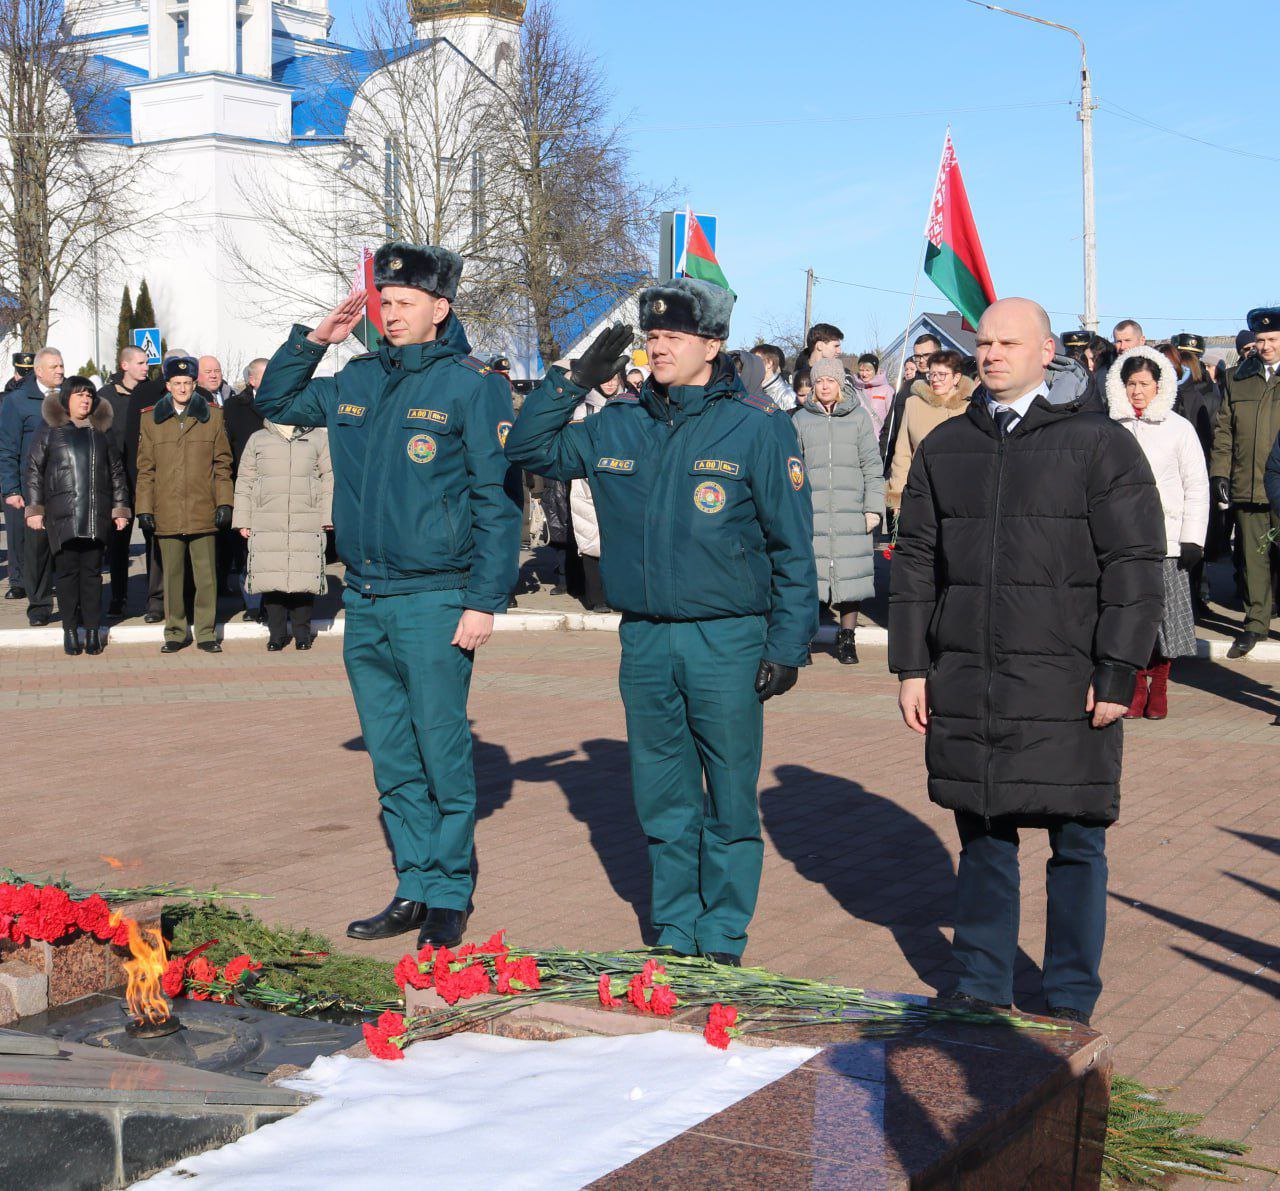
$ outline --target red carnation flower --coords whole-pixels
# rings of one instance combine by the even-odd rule
[[[739,1018],[738,1010],[734,1007],[717,1003],[711,1007],[704,1031],[704,1037],[709,1044],[721,1049],[727,1049],[731,1038],[739,1035],[742,1030],[735,1028]]]
[[[168,961],[162,980],[162,990],[166,996],[173,998],[178,996],[182,993],[186,972],[186,960],[182,957],[174,957]]]
[[[484,944],[479,949],[481,953],[499,956],[505,956],[509,950],[504,941],[505,931],[499,930]]]
[[[12,928],[17,921],[17,917],[11,913],[0,911],[0,941],[10,938]]]
[[[403,991],[407,986],[420,990],[431,987],[433,977],[431,970],[423,971],[421,958],[406,954],[398,963],[394,973],[395,980]],[[431,950],[429,946],[423,950]]]
[[[217,980],[219,975],[219,969],[201,954],[189,963],[188,970],[189,979],[194,983],[211,984]],[[207,988],[191,988],[187,994],[192,1000],[209,1000],[212,994]]]
[[[11,912],[19,915],[32,912],[38,907],[41,887],[28,883],[17,888],[13,896],[13,904]]]
[[[226,964],[223,973],[223,978],[230,984],[236,984],[246,972],[258,971],[262,969],[263,964],[253,961],[249,955],[243,954],[235,957]]]
[[[619,999],[612,995],[611,980],[610,975],[606,973],[601,975],[598,986],[598,994],[601,1005],[607,1008],[613,1008],[621,1006],[623,1002]]]
[[[101,936],[113,931],[110,924],[111,912],[106,900],[96,893],[74,905],[76,924],[81,931]]]
[[[650,1011],[656,1015],[663,1016],[670,1016],[678,1003],[676,995],[668,985],[659,985],[654,987],[650,995],[649,1002]]]
[[[631,978],[626,996],[628,1001],[641,1013],[650,1011],[646,995],[646,989],[642,974],[636,974]]]
[[[17,887],[10,883],[4,882],[0,884],[0,915],[13,915],[17,912],[15,906]]]
[[[641,973],[642,981],[646,987],[655,983],[660,983],[656,977],[666,975],[666,968],[653,959],[648,959],[644,965]]]
[[[406,1031],[406,1024],[403,1016],[392,1011],[386,1011],[378,1019],[376,1024],[365,1024],[362,1029],[367,1046],[372,1056],[386,1060],[398,1060],[404,1057],[402,1045],[394,1040],[403,1037]]]
[[[23,912],[23,929],[28,936],[49,942],[58,940],[76,929],[76,911],[66,891],[56,886],[48,885],[39,890],[35,905]]]
[[[540,978],[535,959],[530,955],[513,962],[507,962],[500,956],[497,962],[499,975],[498,992],[505,995],[512,995],[541,988]]]
[[[466,943],[459,948],[457,955],[458,959],[468,958],[475,954],[477,950],[476,944]]]
[[[432,965],[434,958],[434,947],[428,943],[423,946],[419,951],[417,955],[417,960],[420,965]]]

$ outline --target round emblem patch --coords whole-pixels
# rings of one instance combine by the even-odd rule
[[[512,428],[512,423],[508,421],[503,421],[497,424],[497,436],[502,447],[505,448],[508,436]]]
[[[418,434],[411,438],[406,445],[406,451],[410,459],[417,464],[429,463],[435,456],[437,452],[437,446],[435,440],[428,434]]]
[[[798,457],[790,457],[787,462],[788,473],[792,486],[796,491],[800,491],[804,485],[805,473],[803,463]]]
[[[707,514],[712,515],[719,513],[726,504],[726,494],[724,488],[717,482],[704,482],[695,489],[693,496],[694,503],[698,509]]]

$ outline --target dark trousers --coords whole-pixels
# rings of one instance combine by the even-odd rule
[[[1017,951],[1020,916],[1019,830],[1012,819],[998,817],[988,822],[978,815],[957,811],[956,818],[962,846],[959,865],[953,953],[962,968],[958,991],[1003,1005],[1012,1003],[1014,962]],[[1049,1007],[1072,1008],[1091,1015],[1101,990],[1099,970],[1105,936],[1108,870],[1105,854],[1105,827],[1065,819],[1047,828],[1052,854],[1046,869],[1047,915],[1042,987]]]
[[[291,614],[293,634],[297,641],[309,640],[312,636],[310,624],[316,596],[310,593],[267,592],[262,595],[262,606],[266,615],[270,640],[284,643],[289,634],[287,621]]]
[[[1243,629],[1265,638],[1269,633],[1273,604],[1273,580],[1271,564],[1271,549],[1265,545],[1266,534],[1273,528],[1280,530],[1280,519],[1266,506],[1250,506],[1238,506],[1235,511],[1241,550],[1246,596],[1246,612]]]
[[[163,582],[163,561],[157,536],[153,533],[143,530],[146,549],[147,573],[147,591],[146,612],[164,613]]]
[[[607,604],[601,576],[601,566],[599,557],[580,555],[583,572],[583,593],[582,602],[589,610]]]
[[[10,588],[24,588],[23,563],[25,527],[24,509],[11,507],[6,502],[4,509],[8,574],[8,583]]]
[[[110,598],[112,603],[127,606],[130,557],[130,545],[134,526],[134,522],[131,518],[123,530],[111,529],[107,546],[107,554],[110,573]]]
[[[77,538],[65,542],[53,558],[53,564],[59,608],[64,629],[74,631],[81,623],[87,629],[98,629],[101,623],[102,565],[104,544],[101,540]]]
[[[53,590],[53,565],[47,532],[43,530],[34,530],[28,525],[24,532],[23,577],[28,600],[28,618],[40,613],[47,616],[52,612]],[[99,567],[102,558],[99,553]]]

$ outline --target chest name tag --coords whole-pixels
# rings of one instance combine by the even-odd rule
[[[723,475],[730,477],[739,477],[741,470],[740,465],[729,461],[714,459],[702,459],[696,461],[693,466],[694,473],[711,473]]]
[[[440,411],[422,408],[411,408],[407,414],[407,418],[413,420],[423,420],[441,425],[448,424],[448,415]]]
[[[635,468],[635,460],[604,457],[598,461],[596,466],[597,470],[609,471],[623,473],[632,473]]]
[[[353,404],[344,403],[339,405],[338,410],[339,415],[346,415],[358,417],[364,417],[367,407]]]

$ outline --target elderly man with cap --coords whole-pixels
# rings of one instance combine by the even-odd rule
[[[1227,654],[1233,659],[1247,655],[1269,633],[1273,599],[1270,553],[1266,540],[1270,529],[1280,530],[1280,520],[1267,502],[1265,471],[1268,458],[1280,432],[1280,308],[1260,308],[1251,310],[1246,321],[1256,338],[1255,351],[1242,361],[1229,378],[1216,423],[1210,466],[1211,488],[1215,504],[1220,510],[1233,509],[1243,557],[1246,611],[1242,632]]]
[[[167,392],[141,420],[135,495],[137,521],[157,541],[163,564],[164,641],[161,653],[176,653],[187,645],[186,565],[189,558],[195,583],[194,636],[199,651],[220,654],[221,648],[215,637],[217,590],[215,548],[215,532],[231,524],[234,494],[231,476],[231,453],[221,410],[196,390],[197,362],[186,356],[167,361],[163,368]]]
[[[622,612],[620,688],[626,712],[633,789],[639,819],[649,841],[653,922],[661,947],[737,966],[757,899],[763,852],[757,797],[765,700],[793,687],[819,619],[810,489],[792,422],[768,397],[750,395],[723,349],[735,296],[706,282],[681,278],[641,292],[640,319],[653,372],[638,395],[618,394],[595,416],[573,424],[576,404],[626,362],[632,329],[615,326],[601,335],[567,373],[556,368],[526,401],[507,445],[509,458],[530,470],[563,481],[587,479],[598,515],[604,588],[609,605]]]
[[[453,305],[464,265],[462,257],[441,247],[391,242],[374,253],[374,283],[379,292],[386,338],[378,351],[355,357],[334,377],[312,379],[327,347],[345,342],[366,311],[366,294],[355,290],[312,330],[299,325],[270,361],[254,401],[260,413],[274,424],[328,427],[334,476],[333,518],[338,552],[346,568],[344,660],[374,773],[398,878],[395,896],[383,912],[349,925],[348,937],[371,941],[419,930],[419,943],[454,947],[463,937],[471,900],[476,788],[467,704],[475,650],[489,640],[496,613],[505,611],[518,571],[521,503],[502,450],[514,419],[509,384],[474,356]]]

